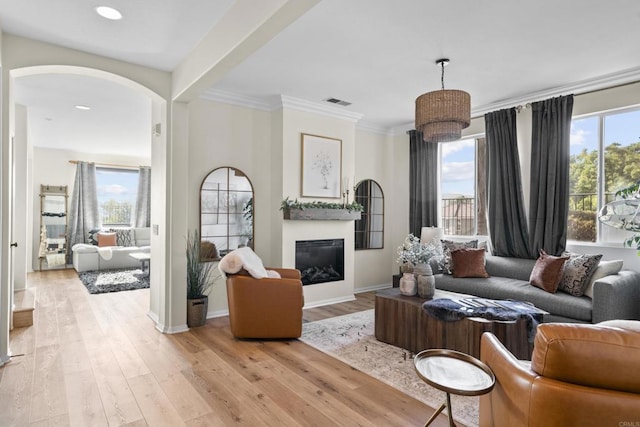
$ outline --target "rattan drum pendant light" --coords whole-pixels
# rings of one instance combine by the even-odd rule
[[[424,141],[429,142],[448,142],[460,139],[462,130],[470,125],[470,95],[466,92],[459,90],[444,90],[444,66],[449,63],[449,59],[444,58],[436,61],[436,65],[440,66],[442,70],[441,79],[442,89],[420,95],[415,102],[415,128],[422,132]]]

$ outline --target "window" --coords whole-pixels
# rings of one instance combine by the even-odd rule
[[[442,225],[445,235],[467,235],[486,234],[485,220],[477,221],[477,218],[485,218],[485,203],[477,203],[481,195],[476,193],[476,188],[483,188],[483,185],[479,185],[479,179],[484,180],[476,171],[485,169],[476,167],[476,159],[484,161],[484,155],[477,155],[477,147],[484,147],[484,139],[465,139],[441,144],[441,160],[440,164],[441,174],[440,178],[442,199],[441,203]]]
[[[606,112],[572,119],[570,149],[570,182],[568,239],[589,242],[606,242],[621,243],[630,233],[600,224],[597,220],[597,214],[603,205],[614,200],[616,191],[627,187],[640,180],[640,108]]]
[[[134,220],[133,215],[135,208],[138,184],[138,170],[110,168],[104,168],[96,167],[96,185],[102,226],[131,226]]]

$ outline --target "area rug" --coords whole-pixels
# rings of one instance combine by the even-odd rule
[[[91,294],[95,294],[149,288],[149,276],[138,268],[130,268],[128,269],[119,269],[92,271],[88,271],[79,273],[79,278]]]
[[[303,332],[300,340],[309,345],[332,356],[367,374],[388,384],[434,408],[438,408],[446,398],[446,394],[428,385],[417,376],[412,360],[413,354],[406,350],[380,342],[375,339],[374,320],[374,309],[303,324]],[[451,395],[454,419],[470,426],[478,426],[478,416],[479,398]]]

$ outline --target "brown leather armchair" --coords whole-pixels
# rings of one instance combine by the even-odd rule
[[[493,371],[496,377],[496,385],[490,393],[480,397],[480,426],[614,426],[635,425],[640,422],[640,321],[612,320],[593,325],[587,324],[551,323],[538,325],[531,362],[518,361],[490,332],[483,334],[481,342],[481,358]]]
[[[293,269],[267,268],[278,272],[282,278],[269,278],[255,279],[243,270],[237,274],[227,275],[226,281],[230,323],[232,334],[238,338],[299,338],[302,331],[302,310],[304,303],[300,270]]]

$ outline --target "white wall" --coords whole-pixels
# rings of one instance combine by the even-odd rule
[[[74,185],[76,166],[68,161],[73,160],[78,160],[106,164],[115,164],[134,167],[150,164],[150,159],[126,156],[122,156],[115,154],[101,155],[62,150],[33,147],[33,169],[32,188],[29,189],[30,201],[33,208],[33,214],[32,221],[28,236],[33,249],[29,255],[29,271],[39,269],[38,256],[40,221],[40,185],[67,186],[68,196],[68,203],[70,203]]]
[[[254,205],[255,213],[254,222],[255,244],[254,249],[268,267],[273,265],[275,256],[270,250],[270,223],[274,208],[270,200],[271,188],[270,184],[271,166],[271,118],[268,112],[239,107],[197,99],[189,103],[188,215],[188,229],[192,230],[199,229],[200,223],[200,187],[206,176],[216,168],[227,166],[237,168],[246,174],[254,189]],[[209,301],[209,315],[224,314],[227,309],[226,288],[223,280],[218,280],[211,291]]]
[[[282,143],[283,183],[282,190],[283,196],[304,201],[311,201],[315,199],[301,197],[301,134],[305,133],[339,139],[342,141],[342,164],[341,177],[355,176],[355,122],[286,108],[283,112],[283,141],[274,141],[274,144]],[[344,239],[344,280],[340,281],[304,286],[305,307],[354,299],[354,221],[283,221],[281,254],[283,267],[295,267],[295,240],[326,239]],[[324,201],[339,201],[336,199],[328,199]],[[281,219],[282,213],[278,212]]]
[[[361,292],[391,285],[391,271],[396,267],[395,258],[395,247],[391,244],[394,240],[392,225],[396,220],[392,201],[395,194],[397,194],[396,187],[392,174],[395,168],[394,161],[394,150],[393,137],[389,135],[374,134],[360,129],[356,129],[355,171],[356,183],[369,178],[375,181],[381,186],[384,197],[384,232],[383,249],[355,250],[355,292]]]
[[[304,288],[306,306],[310,306],[353,299],[355,276],[354,226],[352,221],[284,221],[279,203],[287,196],[292,199],[300,198],[301,154],[301,133],[307,133],[342,139],[342,176],[355,176],[355,148],[356,134],[354,121],[301,111],[286,107],[270,112],[198,99],[189,103],[188,225],[191,230],[199,227],[199,188],[206,175],[217,167],[230,166],[243,170],[253,184],[255,196],[255,250],[267,266],[295,267],[295,241],[309,239],[343,238],[345,242],[345,280],[308,286]],[[226,312],[226,292],[222,282],[214,286],[210,297],[209,316]],[[382,283],[383,275],[390,284],[389,265],[374,284]],[[379,165],[386,154],[382,153],[371,157]],[[389,145],[376,140],[377,149],[388,149]]]
[[[14,140],[14,158],[21,161],[15,165],[17,171],[27,171],[27,173],[20,173],[16,172],[14,185],[13,226],[13,233],[12,240],[19,245],[13,249],[13,261],[14,291],[24,290],[26,286],[26,274],[29,269],[30,240],[28,234],[29,215],[31,206],[29,187],[30,179],[28,172],[30,168],[29,161],[29,150],[27,128],[27,111],[25,106],[15,105]]]

